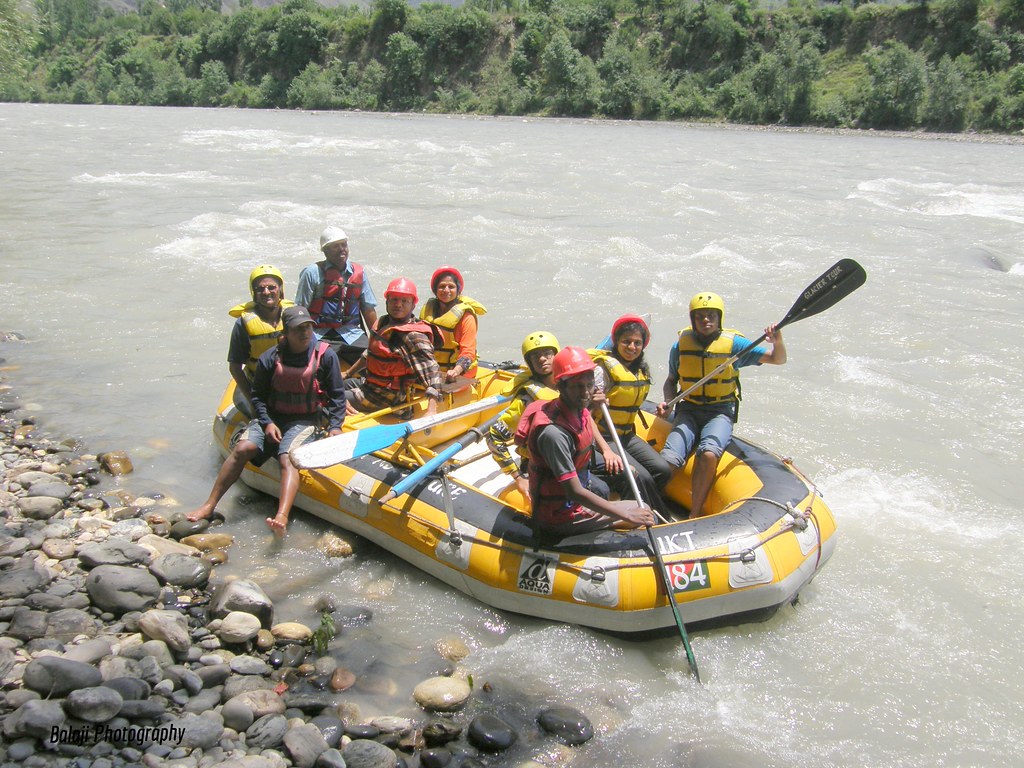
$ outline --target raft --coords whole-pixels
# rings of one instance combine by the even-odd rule
[[[365,538],[439,580],[496,609],[623,634],[649,633],[674,627],[674,618],[645,531],[601,531],[550,542],[540,540],[530,523],[529,507],[507,475],[501,472],[482,441],[462,449],[437,473],[390,501],[380,502],[396,483],[499,410],[500,405],[412,436],[382,451],[321,469],[301,470],[297,506],[329,523]],[[688,627],[695,628],[769,618],[780,607],[792,603],[830,557],[835,545],[836,522],[815,486],[790,461],[735,435],[718,465],[716,482],[706,505],[712,513],[699,519],[678,519],[652,527],[653,536],[665,562],[677,607]],[[474,386],[446,396],[443,411],[500,394],[516,372],[481,362]],[[219,450],[226,456],[246,428],[247,418],[233,405],[233,382],[228,385],[213,427]],[[276,497],[279,492],[278,462],[268,461],[258,468],[247,464],[241,479],[250,487]],[[635,425],[639,434],[660,449],[670,427],[647,402]],[[671,479],[664,493],[673,505],[684,509],[689,503],[692,460]],[[347,418],[345,431],[400,422],[391,414],[386,412]],[[423,403],[416,403],[414,416],[423,414]]]

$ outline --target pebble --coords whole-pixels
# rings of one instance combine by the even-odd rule
[[[104,489],[96,457],[83,454],[81,444],[52,444],[26,421],[15,444],[13,415],[0,413],[0,721],[3,765],[49,766],[228,768],[400,768],[409,764],[435,768],[483,766],[483,752],[499,753],[518,742],[516,730],[487,710],[485,700],[473,701],[475,717],[447,716],[468,706],[472,691],[464,680],[450,675],[471,650],[455,633],[439,640],[433,654],[403,665],[401,675],[388,662],[395,650],[365,629],[373,620],[372,608],[345,601],[388,597],[396,587],[392,578],[374,580],[361,598],[332,591],[300,598],[303,607],[330,614],[338,631],[348,628],[321,658],[307,644],[313,631],[302,622],[274,622],[274,605],[258,582],[272,584],[281,577],[274,566],[250,570],[245,580],[229,576],[212,585],[215,565],[225,562],[234,537],[209,526],[210,521],[187,522],[175,503],[154,492],[135,498],[124,488]],[[49,743],[53,727],[80,727],[99,723],[116,730],[143,725],[173,726],[183,733],[157,742],[114,739],[83,745]],[[580,711],[566,706],[544,708],[535,716],[541,729],[561,742],[563,750],[594,738],[594,728]],[[362,717],[359,696],[374,696],[375,704],[408,695],[406,678],[413,673],[422,681],[412,687],[418,715]],[[319,537],[315,549],[330,558],[351,556],[353,543],[331,531]],[[122,452],[111,452],[102,459],[107,471],[131,470],[131,459]],[[428,722],[423,710],[446,715]]]
[[[474,718],[470,723],[467,734],[470,744],[485,752],[498,752],[506,750],[517,741],[517,735],[510,725],[496,716],[491,714],[485,713]]]
[[[470,698],[471,688],[465,680],[447,677],[434,677],[418,684],[413,691],[413,698],[424,710],[436,712],[452,712],[462,709]]]
[[[572,746],[583,744],[594,737],[594,730],[590,721],[583,713],[571,707],[565,706],[554,706],[542,710],[537,717],[537,721],[543,730],[557,738],[565,744]]]

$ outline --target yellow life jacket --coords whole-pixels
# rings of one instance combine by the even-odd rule
[[[623,363],[606,350],[598,349],[589,349],[588,353],[594,362],[602,366],[610,381],[606,384],[605,391],[608,408],[617,432],[622,436],[630,436],[635,430],[635,418],[650,390],[652,382],[650,376],[641,372],[634,373]],[[607,428],[603,421],[598,419],[602,433],[607,433]]]
[[[255,312],[255,305],[253,301],[237,305],[229,310],[229,315],[236,318],[241,318],[249,337],[250,345],[249,359],[242,365],[247,377],[252,381],[256,364],[261,354],[275,346],[283,331],[283,325],[280,316],[276,325],[266,322]],[[292,301],[282,299],[281,310],[294,305]]]
[[[679,333],[678,349],[679,353],[678,373],[680,391],[684,391],[733,356],[733,340],[740,332],[730,329],[722,330],[717,338],[706,347],[701,345],[690,327]],[[685,401],[698,405],[729,403],[739,401],[739,372],[733,365],[729,365],[719,373],[685,398]]]
[[[559,391],[546,386],[535,379],[532,372],[528,369],[520,372],[502,389],[501,395],[511,398],[511,403],[492,428],[489,435],[493,450],[503,471],[510,473],[516,467],[509,460],[509,448],[523,412],[530,403],[537,400],[546,401],[558,399]],[[525,459],[529,458],[528,448],[521,446],[516,451]]]
[[[440,329],[442,338],[441,346],[435,348],[435,357],[442,372],[449,370],[455,366],[459,357],[459,344],[455,336],[455,330],[467,312],[477,317],[484,315],[487,310],[480,304],[467,296],[460,296],[452,307],[446,312],[439,316],[435,314],[438,310],[438,303],[436,298],[429,299],[421,309],[420,318],[430,323]],[[475,367],[478,358],[475,354],[470,370]]]

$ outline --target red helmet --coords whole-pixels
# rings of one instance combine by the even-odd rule
[[[567,346],[555,355],[552,364],[553,379],[558,382],[565,378],[572,377],[595,369],[596,365],[584,349],[577,347]]]
[[[461,295],[464,287],[464,280],[459,270],[451,266],[446,265],[437,269],[433,274],[430,281],[430,287],[432,292],[436,293],[437,285],[443,276],[448,275],[452,276],[456,284],[457,290],[457,294]]]
[[[411,297],[415,303],[418,299],[416,286],[411,280],[405,277],[398,277],[391,281],[384,292],[385,300],[392,295],[401,295]]]
[[[613,324],[611,334],[613,344],[615,343],[619,329],[628,324],[635,323],[641,325],[641,334],[643,338],[643,347],[646,348],[650,341],[650,333],[649,328],[645,320],[641,316],[630,314],[619,317]]]

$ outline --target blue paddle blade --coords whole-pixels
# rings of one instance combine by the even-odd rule
[[[384,449],[412,433],[428,429],[440,424],[493,408],[507,402],[509,398],[502,396],[494,396],[430,416],[425,416],[403,424],[373,426],[357,429],[293,448],[288,452],[292,461],[299,469],[313,469],[334,465]]]

